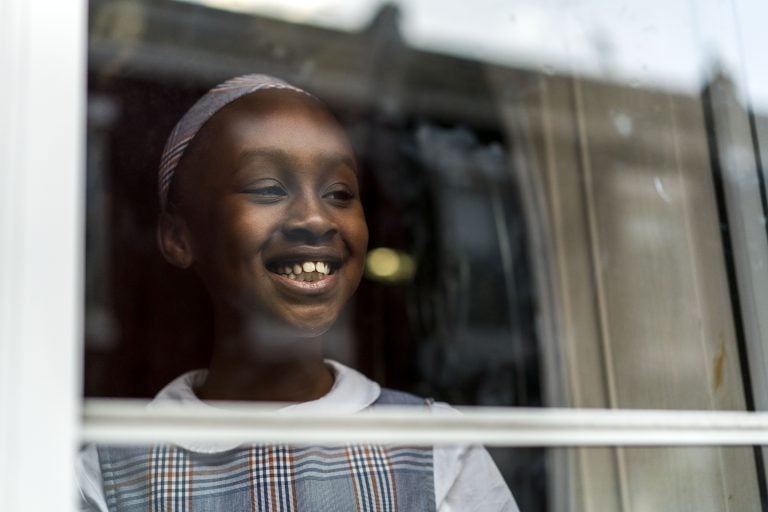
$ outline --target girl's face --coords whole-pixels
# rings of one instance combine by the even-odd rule
[[[256,317],[260,323],[305,336],[320,335],[331,326],[358,285],[362,274],[368,238],[368,232],[360,199],[355,159],[343,130],[329,112],[315,100],[293,92],[270,90],[245,96],[221,110],[202,129],[185,162],[184,176],[179,176],[180,207],[188,229],[194,267],[204,281],[216,304]]]

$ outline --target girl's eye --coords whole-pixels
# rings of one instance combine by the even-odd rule
[[[340,202],[348,202],[354,199],[355,195],[350,191],[346,189],[338,189],[334,190],[331,190],[324,196],[330,199]]]
[[[286,191],[282,187],[278,185],[272,185],[248,189],[244,192],[258,199],[264,199],[271,200],[278,199],[287,195]]]
[[[288,194],[282,186],[278,185],[265,185],[258,186],[249,187],[242,191],[251,199],[249,200],[259,203],[273,203],[279,201]]]

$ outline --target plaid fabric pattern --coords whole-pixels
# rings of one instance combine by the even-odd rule
[[[149,458],[150,474],[160,477],[154,479],[157,485],[153,487],[153,491],[149,496],[150,502],[157,504],[156,508],[174,512],[184,510],[182,501],[188,494],[191,473],[189,459],[185,451],[171,446],[160,446],[149,451]]]
[[[351,446],[346,449],[353,480],[355,495],[356,510],[380,510],[389,512],[397,510],[394,481],[390,474],[391,469],[386,452],[379,446]]]
[[[134,448],[102,446],[98,448],[107,505],[111,511],[162,511],[167,512],[252,511],[363,511],[367,512],[424,511],[434,510],[432,450],[428,448],[368,445],[313,447],[292,447],[276,445],[256,445],[219,454],[201,454],[170,446]]]
[[[428,512],[436,510],[433,475],[433,453],[431,448],[391,445],[301,446],[255,445],[213,454],[195,452],[172,446],[163,445],[151,447],[123,447],[99,446],[98,451],[107,506],[113,512],[155,511],[170,512],[348,512]],[[398,391],[383,389],[374,405],[429,405],[431,401]]]
[[[228,80],[216,86],[203,96],[186,112],[173,129],[167,141],[162,154],[158,174],[158,188],[161,207],[165,210],[167,203],[167,198],[171,182],[179,162],[187,148],[203,125],[217,112],[230,103],[243,96],[260,90],[271,89],[286,89],[312,96],[311,94],[280,79],[265,74],[250,74]]]
[[[293,478],[295,473],[293,461],[293,452],[285,446],[258,446],[250,448],[249,461],[249,472],[251,483],[251,493],[253,504],[252,510],[279,511],[297,510],[296,495]]]

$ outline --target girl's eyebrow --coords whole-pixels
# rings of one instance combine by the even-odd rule
[[[347,153],[322,153],[319,158],[321,169],[328,170],[341,167],[346,167],[356,173],[357,169],[356,163],[353,157]]]
[[[239,156],[237,164],[237,170],[241,169],[254,162],[254,161],[258,161],[276,164],[278,166],[284,167],[290,164],[291,157],[284,151],[279,148],[259,148],[259,149],[243,151]]]
[[[296,158],[289,153],[282,149],[277,147],[266,147],[243,151],[238,158],[237,170],[241,169],[254,162],[254,161],[275,164],[277,167],[284,168],[296,165]],[[354,158],[347,153],[326,152],[319,155],[317,159],[318,167],[323,170],[327,170],[344,166],[357,173],[357,167]]]

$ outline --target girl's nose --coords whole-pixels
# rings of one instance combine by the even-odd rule
[[[337,226],[330,213],[327,206],[323,204],[322,198],[308,198],[302,196],[294,199],[291,203],[282,227],[284,235],[291,240],[312,243],[323,241],[332,237],[337,231]]]

